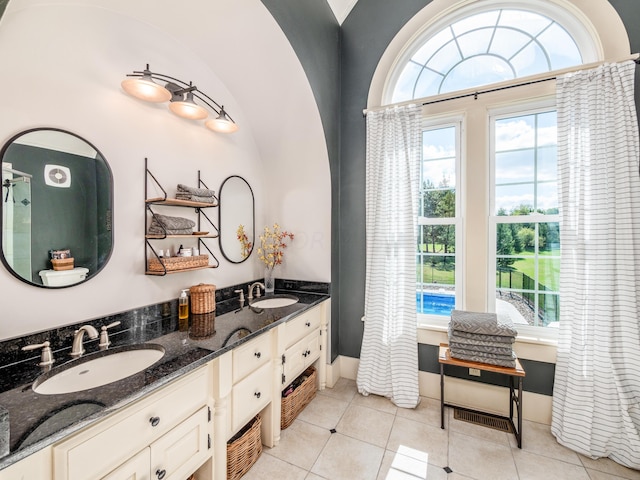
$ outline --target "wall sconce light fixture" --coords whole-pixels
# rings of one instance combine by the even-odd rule
[[[120,83],[125,92],[141,100],[156,103],[161,103],[169,101],[169,109],[175,114],[183,118],[194,120],[203,120],[209,117],[209,111],[203,106],[195,102],[196,98],[215,113],[216,117],[205,120],[205,125],[208,129],[222,133],[232,133],[238,130],[238,126],[235,122],[227,113],[222,106],[195,86],[170,76],[150,71],[147,63],[145,70],[127,74],[127,78]]]

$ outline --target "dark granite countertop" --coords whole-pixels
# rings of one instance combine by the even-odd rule
[[[9,453],[0,458],[0,470],[33,453],[64,438],[70,434],[143,397],[241,344],[294,317],[329,298],[329,294],[304,291],[276,290],[276,294],[283,293],[297,295],[299,302],[289,306],[271,309],[258,309],[246,306],[240,310],[238,299],[233,298],[217,303],[215,314],[190,315],[188,328],[177,319],[175,309],[166,307],[154,319],[152,314],[146,318],[123,321],[121,325],[110,329],[111,348],[126,349],[127,345],[150,343],[161,345],[165,350],[164,356],[149,368],[126,378],[103,386],[69,394],[43,395],[35,393],[31,388],[34,381],[43,373],[36,358],[28,362],[21,361],[0,370],[0,406],[7,411],[10,424]],[[61,353],[54,350],[54,369],[69,365],[68,352]],[[98,352],[97,340],[85,341],[86,352],[82,360]],[[104,318],[102,324],[108,323],[112,319]],[[208,337],[200,338],[204,333]]]

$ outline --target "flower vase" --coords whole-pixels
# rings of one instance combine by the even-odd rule
[[[275,283],[274,268],[265,268],[264,277],[265,294],[270,294],[274,293],[275,287]]]

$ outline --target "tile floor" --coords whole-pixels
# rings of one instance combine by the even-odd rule
[[[452,409],[447,409],[446,430],[440,428],[439,400],[424,398],[415,410],[397,408],[385,398],[374,396],[365,397],[358,394],[353,380],[340,379],[333,388],[318,392],[315,398],[290,426],[282,432],[279,445],[271,449],[265,447],[262,456],[242,480],[416,480],[420,479],[437,480],[526,480],[534,479],[555,480],[601,480],[640,479],[640,471],[630,470],[608,459],[591,460],[559,445],[552,436],[548,426],[526,421],[523,428],[523,450],[518,449],[513,435],[453,419]]]

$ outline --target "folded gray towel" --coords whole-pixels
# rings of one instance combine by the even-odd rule
[[[204,203],[215,204],[216,202],[216,198],[212,196],[200,196],[184,193],[176,192],[176,199],[187,200],[191,201]]]
[[[196,223],[192,220],[180,217],[174,217],[163,215],[158,214],[154,214],[151,223],[153,227],[156,223],[160,225],[166,229],[186,229],[195,227]]]
[[[515,342],[515,336],[509,335],[488,335],[473,333],[465,332],[457,330],[452,330],[449,325],[450,335],[454,334],[459,342],[462,342],[462,340],[467,340],[467,343],[472,343],[472,344],[476,341],[484,341],[497,343],[512,344]]]
[[[517,336],[517,331],[512,324],[500,323],[495,313],[484,313],[456,310],[452,310],[450,325],[453,330],[458,330],[470,333],[477,333],[487,335],[506,335]],[[502,323],[506,319],[501,319]]]
[[[499,355],[504,355],[511,356],[512,352],[512,348],[510,346],[506,346],[506,344],[499,344],[497,345],[493,344],[477,345],[462,343],[458,343],[455,337],[449,337],[449,344],[450,348],[459,351],[487,353]]]
[[[452,358],[456,358],[461,360],[465,360],[488,364],[505,367],[512,368],[516,368],[516,363],[515,358],[511,359],[491,358],[483,357],[476,355],[469,355],[462,353],[458,352],[454,354],[454,350],[450,352]]]
[[[160,227],[156,227],[150,226],[147,234],[154,235],[189,235],[193,234],[193,229],[164,229]]]
[[[177,184],[177,192],[185,192],[193,195],[207,197],[211,197],[215,196],[215,191],[204,188],[200,188],[187,186],[183,184]]]
[[[505,360],[515,360],[516,356],[512,350],[506,354],[500,354],[488,352],[479,352],[474,350],[470,350],[461,348],[455,348],[450,345],[450,350],[453,357],[454,354],[461,355],[474,355],[481,358],[487,358]]]

